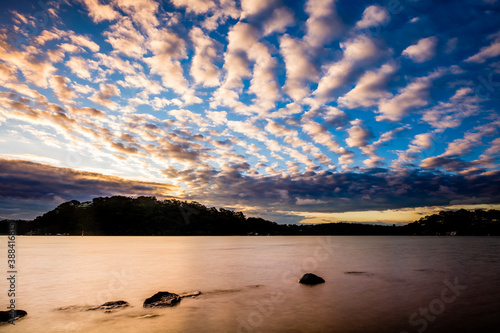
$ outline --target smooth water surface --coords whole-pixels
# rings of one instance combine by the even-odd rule
[[[6,332],[364,332],[496,332],[500,321],[500,237],[349,237],[345,236],[227,237],[69,237],[17,236],[17,287],[16,302],[19,308],[27,311],[29,315],[13,325],[0,325],[0,330]],[[175,308],[147,309],[142,307],[143,300],[160,291],[180,293],[197,290],[204,293],[197,298],[184,298]],[[129,308],[106,313],[102,311],[85,311],[85,306],[89,307],[116,300],[124,300],[132,304]],[[296,282],[305,272],[312,272],[324,278],[326,283],[314,286],[302,285]],[[2,237],[0,243],[3,261],[1,268],[6,272],[7,237]],[[0,284],[2,307],[8,303],[6,278]]]

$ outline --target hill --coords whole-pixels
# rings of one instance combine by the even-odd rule
[[[500,211],[494,210],[485,211],[481,210],[470,211],[464,210],[441,212],[435,215],[427,216],[405,226],[376,225],[355,223],[335,223],[312,225],[284,225],[254,217],[246,218],[243,213],[220,208],[207,207],[199,203],[174,200],[158,200],[153,197],[143,197],[133,198],[121,196],[99,197],[88,202],[69,201],[31,221],[16,220],[17,234],[52,235],[60,234],[79,235],[84,231],[85,235],[135,235],[139,236],[154,235],[283,235],[455,235],[500,235]],[[10,220],[0,221],[0,234],[6,234]]]

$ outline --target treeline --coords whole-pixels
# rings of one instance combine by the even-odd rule
[[[469,210],[462,209],[455,211],[442,211],[437,214],[426,216],[416,221],[405,226],[408,234],[415,235],[500,235],[500,211],[496,210]]]
[[[337,223],[310,225],[291,225],[279,224],[259,218],[245,217],[243,213],[220,208],[208,207],[198,203],[175,200],[158,200],[153,197],[142,197],[134,198],[119,196],[95,198],[90,202],[69,201],[31,221],[17,220],[16,224],[17,234],[46,235],[81,235],[83,230],[85,235],[130,235],[145,236],[156,235],[160,236],[177,235],[335,235],[445,235],[449,234],[466,235],[500,235],[500,211],[493,210],[485,211],[481,210],[469,211],[464,210],[443,212],[423,218],[405,226],[376,225],[355,223]],[[7,234],[10,220],[0,221],[0,234]]]
[[[94,198],[91,202],[81,202],[74,200],[61,204],[56,208],[36,218],[32,221],[16,221],[17,234],[51,235],[62,234],[81,235],[83,230],[85,235],[139,235],[245,235],[251,232],[260,234],[265,233],[276,234],[280,226],[276,223],[257,218],[246,218],[243,213],[215,207],[209,208],[196,202],[188,202],[176,200],[158,200],[154,197],[143,197],[133,198],[120,196]],[[8,221],[3,221],[0,233],[6,233]]]

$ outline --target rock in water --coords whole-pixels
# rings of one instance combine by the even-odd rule
[[[137,317],[138,318],[142,319],[153,318],[159,316],[158,314],[150,313],[151,314],[147,314]]]
[[[307,273],[303,275],[303,276],[299,281],[299,283],[311,285],[323,283],[325,283],[325,280],[322,278],[314,274],[310,273]]]
[[[125,301],[121,300],[119,301],[107,302],[99,306],[94,307],[87,309],[90,310],[113,310],[119,308],[128,307],[129,305],[129,303]]]
[[[144,301],[143,307],[162,307],[173,306],[180,302],[181,298],[179,295],[173,293],[165,292],[159,292]]]
[[[190,297],[194,298],[202,294],[202,292],[200,291],[196,291],[192,292],[188,292],[180,294],[179,297],[183,298]]]
[[[15,321],[27,315],[27,312],[23,310],[14,310],[10,311],[0,311],[0,323],[5,323],[10,322],[13,320]],[[11,313],[14,312],[13,314]]]

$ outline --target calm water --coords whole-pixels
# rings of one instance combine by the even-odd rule
[[[27,311],[29,315],[14,325],[2,325],[0,330],[4,332],[393,332],[497,332],[500,321],[500,237],[196,237],[25,237],[17,237],[18,259],[17,307]],[[204,294],[196,298],[184,298],[177,307],[160,309],[143,309],[143,300],[160,291],[179,293],[200,290]],[[81,306],[92,306],[115,300],[127,300],[132,307],[110,313],[82,310]],[[310,287],[296,282],[306,272],[313,272],[325,279],[327,283]],[[7,304],[7,280],[0,282],[2,307]],[[1,240],[2,268],[6,271],[6,236]],[[71,307],[65,310],[57,310],[62,307]]]

